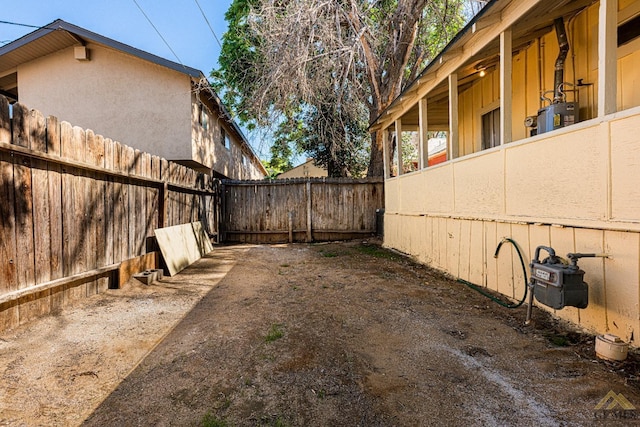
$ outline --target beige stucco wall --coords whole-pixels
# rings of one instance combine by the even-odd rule
[[[315,162],[311,161],[306,161],[306,162],[288,171],[282,173],[278,175],[278,179],[296,178],[317,177],[328,177],[328,171],[315,165]]]
[[[192,108],[192,153],[193,159],[207,165],[211,165],[215,171],[231,179],[251,180],[264,178],[264,174],[258,165],[259,159],[255,158],[247,149],[242,147],[241,141],[237,138],[217,112],[213,111],[198,101],[197,95],[194,93]],[[230,140],[230,147],[226,147],[222,139],[222,128]],[[200,112],[199,108],[203,108],[207,117],[204,121],[198,119]],[[206,121],[206,126],[201,122]]]
[[[18,67],[19,102],[77,126],[83,127],[140,150],[205,171],[212,168],[233,179],[258,179],[263,177],[256,160],[242,164],[242,154],[238,140],[232,134],[232,148],[228,151],[221,142],[220,127],[226,125],[217,114],[207,109],[208,120],[206,129],[200,124],[197,97],[192,89],[190,76],[98,44],[88,44],[90,61],[75,60],[73,48],[66,49],[22,65]]]
[[[640,106],[619,113],[474,154],[417,172],[389,179],[385,183],[386,206],[384,244],[414,256],[419,260],[456,276],[491,288],[511,297],[520,298],[523,288],[521,268],[515,252],[507,248],[496,261],[492,255],[502,237],[511,237],[521,246],[528,265],[537,246],[548,244],[563,256],[570,252],[608,253],[609,259],[582,259],[579,264],[586,272],[585,279],[590,289],[590,302],[586,309],[565,308],[555,314],[595,332],[612,332],[640,346],[640,169]]]
[[[22,65],[18,67],[18,81],[20,102],[41,111],[46,115],[54,115],[77,126],[87,128],[127,145],[170,159],[189,159],[191,155],[191,84],[188,76],[106,47],[89,43],[90,61],[75,60],[73,48],[66,49]]]

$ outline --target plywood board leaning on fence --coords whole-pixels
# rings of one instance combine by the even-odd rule
[[[189,224],[184,224],[155,230],[155,234],[163,257],[165,261],[170,276],[177,274],[182,270],[213,250],[213,246],[205,232],[201,222],[194,222]]]

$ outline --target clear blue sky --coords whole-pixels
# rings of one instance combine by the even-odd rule
[[[179,62],[148,21],[133,0],[0,0],[0,21],[7,21],[37,26],[43,26],[59,18],[78,26],[167,59]],[[220,48],[206,22],[195,0],[136,0],[184,65],[198,69],[208,76],[210,71],[216,66]],[[219,40],[228,27],[223,17],[232,0],[197,0]],[[18,38],[36,29],[4,24],[0,24],[0,45]]]

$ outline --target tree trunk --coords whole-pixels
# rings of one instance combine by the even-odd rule
[[[384,176],[384,154],[382,132],[378,131],[371,134],[371,148],[370,161],[367,173],[367,177],[380,177]]]

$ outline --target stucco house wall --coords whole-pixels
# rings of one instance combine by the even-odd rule
[[[133,147],[171,159],[183,159],[191,157],[191,83],[188,76],[155,64],[144,61],[113,49],[91,43],[87,45],[91,59],[84,61],[75,60],[73,47],[60,51],[18,66],[17,75],[21,103],[81,127],[88,128]],[[205,166],[214,166],[210,160]]]
[[[306,162],[278,175],[277,179],[297,178],[316,177],[328,177],[328,171],[324,168],[318,167],[315,163],[313,159],[308,159]]]

